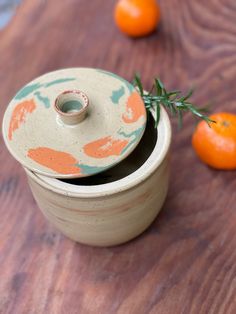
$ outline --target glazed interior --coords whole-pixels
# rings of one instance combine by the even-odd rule
[[[59,181],[70,184],[80,186],[85,186],[98,185],[110,183],[124,178],[139,169],[145,162],[151,154],[156,144],[157,140],[157,130],[154,125],[155,123],[154,119],[150,114],[144,134],[140,142],[133,152],[125,159],[120,163],[104,172],[91,176],[82,178],[70,179],[58,179]]]

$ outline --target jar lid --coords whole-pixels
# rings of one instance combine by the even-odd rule
[[[72,178],[90,176],[103,171],[119,163],[131,153],[140,141],[146,125],[146,112],[144,103],[140,95],[130,83],[115,74],[101,70],[88,68],[72,68],[51,72],[37,78],[22,88],[11,101],[5,113],[3,123],[3,134],[6,145],[13,156],[25,167],[37,173],[56,178]]]

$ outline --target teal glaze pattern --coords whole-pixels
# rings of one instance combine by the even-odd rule
[[[51,82],[45,84],[44,87],[46,88],[51,86],[54,85],[67,82],[74,81],[77,79],[75,78],[66,78],[62,79],[58,79]]]
[[[58,83],[63,83],[76,80],[76,78],[63,78],[65,79],[60,79],[54,80],[50,82],[43,84],[37,83],[24,86],[16,95],[14,99],[16,100],[20,100],[28,96],[32,93],[36,91],[40,88],[42,87],[47,88],[53,85],[60,84]],[[44,102],[46,109],[47,108],[49,108],[50,106],[50,102],[48,107],[48,103],[47,100],[43,101],[42,97],[43,98],[45,99],[44,97],[40,95],[41,99],[40,100]],[[36,93],[35,95],[37,96]],[[46,104],[47,102],[47,106]]]
[[[15,98],[16,100],[20,100],[26,97],[35,91],[39,88],[42,87],[42,84],[37,83],[33,84],[27,85],[20,90],[16,95]]]
[[[85,165],[78,164],[74,165],[81,169],[81,172],[85,175],[89,175],[98,173],[104,171],[109,168],[110,168],[110,166],[108,167],[100,167]]]
[[[125,90],[124,86],[121,86],[118,90],[114,90],[112,93],[111,97],[110,97],[112,102],[115,104],[118,104],[121,97],[124,96],[125,92]]]
[[[45,108],[49,108],[50,106],[50,101],[48,97],[43,97],[39,91],[35,92],[34,94],[37,98],[39,101],[43,102],[43,103],[45,107]]]
[[[129,138],[134,137],[122,151],[122,154],[125,153],[130,146],[134,144],[133,143],[137,142],[137,139],[140,138],[140,137],[144,131],[145,130],[145,126],[143,126],[134,131],[128,134],[121,130],[121,128],[118,132],[118,134],[119,134],[127,138]]]

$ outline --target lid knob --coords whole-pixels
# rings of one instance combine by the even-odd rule
[[[57,97],[55,102],[54,107],[64,124],[71,125],[73,125],[79,123],[85,119],[87,113],[89,102],[89,100],[86,94],[79,90],[74,90],[70,91],[66,91],[62,93]]]

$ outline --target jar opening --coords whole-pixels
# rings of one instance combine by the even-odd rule
[[[65,113],[79,112],[83,107],[82,103],[78,100],[72,100],[74,99],[70,100],[69,100],[62,104],[61,111]]]
[[[86,186],[95,185],[99,185],[114,182],[123,178],[129,175],[140,168],[145,162],[149,157],[153,151],[157,141],[157,130],[154,125],[154,118],[150,114],[148,119],[146,128],[143,136],[140,142],[133,152],[125,159],[123,161],[112,168],[99,174],[88,177],[72,179],[57,179],[63,182],[74,185]]]

